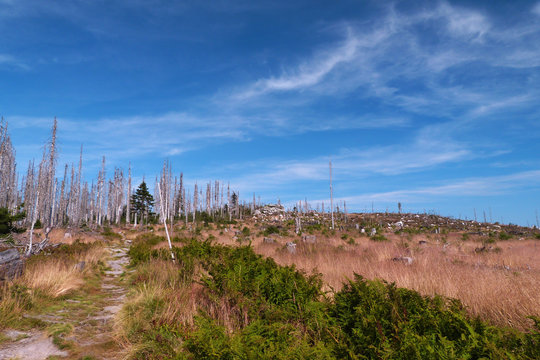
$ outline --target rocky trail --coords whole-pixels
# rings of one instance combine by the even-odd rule
[[[121,244],[109,245],[108,249],[110,253],[106,262],[106,268],[99,284],[66,299],[52,308],[39,315],[28,315],[46,329],[34,329],[27,331],[8,330],[1,335],[8,340],[0,344],[0,360],[9,359],[26,359],[30,360],[53,359],[116,359],[120,357],[120,347],[113,335],[113,317],[122,307],[127,291],[124,277],[125,267],[129,262],[127,254],[130,241],[123,239]]]

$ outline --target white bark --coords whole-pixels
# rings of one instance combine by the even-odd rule
[[[330,183],[330,190],[331,210],[331,214],[332,230],[333,230],[335,225],[334,222],[334,214],[333,199],[333,195],[332,176],[332,163],[330,160],[329,165]]]

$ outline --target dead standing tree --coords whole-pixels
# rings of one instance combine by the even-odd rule
[[[0,124],[0,207],[4,207],[8,209],[8,211],[13,212],[17,206],[17,200],[18,196],[17,191],[17,179],[16,170],[15,151],[12,145],[10,137],[8,133],[8,124],[1,117]]]
[[[332,163],[330,160],[329,165],[330,184],[330,199],[331,205],[330,203],[331,210],[331,214],[332,230],[334,230],[334,214],[333,199],[333,195],[332,176]]]

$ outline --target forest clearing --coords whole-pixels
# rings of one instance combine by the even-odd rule
[[[540,250],[539,228],[449,218],[431,214],[417,214],[397,212],[348,213],[346,201],[334,203],[330,162],[330,206],[299,201],[291,209],[279,204],[265,204],[254,197],[242,202],[238,193],[218,180],[203,187],[193,183],[193,196],[182,177],[174,177],[169,163],[165,162],[152,196],[144,180],[137,186],[132,185],[131,168],[126,179],[121,168],[107,181],[104,158],[96,181],[90,185],[81,177],[83,157],[81,152],[78,168],[65,166],[63,181],[56,178],[56,119],[40,164],[30,163],[26,175],[19,182],[7,126],[2,123],[1,161],[0,320],[0,359],[222,359],[463,358],[501,358],[534,359],[540,357]]]
[[[471,353],[494,358],[506,358],[511,353],[518,358],[533,359],[538,356],[538,313],[540,298],[537,288],[540,282],[539,232],[523,228],[461,221],[429,215],[405,214],[355,214],[336,216],[337,230],[330,230],[329,221],[313,213],[292,213],[275,205],[261,207],[253,217],[246,212],[244,220],[216,221],[201,212],[201,221],[169,227],[176,262],[171,259],[164,225],[125,225],[98,231],[87,229],[66,234],[67,230],[57,228],[49,234],[51,244],[64,244],[28,259],[23,276],[4,285],[0,305],[2,336],[0,358],[11,358],[26,347],[33,353],[19,358],[121,359],[174,358],[355,358],[353,354],[367,353],[371,357],[408,358]],[[334,309],[352,291],[362,291],[348,301],[363,301],[364,336],[347,338],[348,327],[334,318],[344,310],[319,313],[323,308]],[[428,342],[406,344],[406,336],[411,331]],[[469,337],[461,343],[442,341],[452,336],[448,331]],[[416,291],[406,293],[385,283],[367,281],[377,279]],[[431,338],[427,333],[438,332],[443,338]],[[49,339],[46,345],[34,346],[38,340]],[[372,326],[381,326],[379,333],[371,333]],[[45,236],[39,229],[35,235],[38,240]],[[415,306],[428,307],[428,315]],[[399,318],[392,311],[406,311]],[[391,340],[392,336],[403,336],[400,341]],[[444,298],[459,300],[462,304],[450,302]],[[302,230],[296,233],[298,222],[302,223]],[[375,347],[367,346],[365,335]]]
[[[0,360],[369,360],[540,360],[540,17],[540,0],[512,1],[467,0],[323,1],[289,0],[149,1],[133,0],[0,0]]]

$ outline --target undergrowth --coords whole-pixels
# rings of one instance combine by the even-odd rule
[[[30,328],[36,326],[41,327],[42,324],[34,324],[31,317],[22,316],[29,312],[38,313],[55,301],[60,301],[66,296],[83,287],[90,278],[97,276],[103,264],[101,260],[104,256],[103,243],[97,242],[87,244],[76,242],[70,245],[65,244],[44,253],[30,257],[26,262],[23,275],[19,278],[0,285],[0,330],[10,327],[17,328]],[[78,268],[77,263],[85,266]]]
[[[540,319],[534,318],[537,329],[527,333],[491,326],[478,319],[470,318],[459,301],[442,297],[428,297],[383,281],[369,281],[357,275],[346,283],[341,291],[329,294],[323,293],[321,276],[317,274],[308,275],[291,266],[279,266],[271,259],[255,254],[249,246],[229,247],[191,239],[175,239],[182,246],[173,248],[178,263],[172,264],[167,250],[152,250],[153,246],[165,239],[152,235],[144,235],[135,240],[129,253],[135,271],[131,276],[132,294],[118,317],[117,332],[131,351],[131,359],[407,359],[540,359]]]

